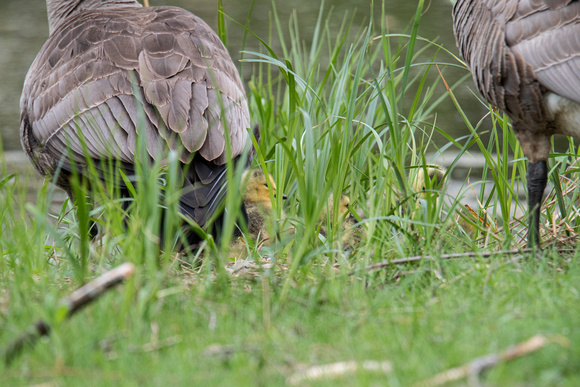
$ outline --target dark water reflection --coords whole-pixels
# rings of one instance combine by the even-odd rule
[[[21,149],[18,138],[19,118],[19,100],[23,81],[29,66],[48,35],[45,0],[0,0],[0,66],[2,77],[2,85],[0,89],[0,128],[4,149],[8,151]],[[446,0],[439,0],[433,2],[424,14],[419,32],[421,36],[441,43],[456,53],[451,24],[451,3]],[[330,30],[338,31],[345,15],[353,18],[355,27],[368,24],[372,11],[375,16],[375,23],[380,24],[381,5],[379,1],[375,1],[375,9],[371,11],[371,0],[326,0],[325,9],[332,10],[332,17],[329,22]],[[308,44],[313,34],[321,2],[309,0],[295,0],[293,1],[276,1],[275,3],[281,23],[286,25],[294,11],[300,27],[301,38]],[[414,15],[417,2],[405,0],[386,0],[385,5],[390,32],[403,32]],[[182,7],[195,13],[217,30],[217,0],[151,0],[152,5],[173,5]],[[271,33],[269,29],[272,17],[272,0],[256,0],[249,24],[253,32],[266,40]],[[449,132],[457,131],[456,136],[465,135],[465,127],[451,103],[445,103],[438,110],[437,122]],[[224,7],[227,14],[236,21],[246,24],[252,0],[223,0]],[[234,60],[239,59],[243,43],[244,30],[230,21],[229,26],[229,48]],[[245,45],[246,50],[260,51],[259,43],[250,36]],[[446,69],[446,75],[453,79],[465,74],[466,71]],[[277,39],[272,39],[274,49],[281,52],[276,44]],[[249,77],[249,71],[244,71],[244,79]],[[479,107],[474,107],[480,116],[482,111]],[[439,93],[445,93],[442,87]]]

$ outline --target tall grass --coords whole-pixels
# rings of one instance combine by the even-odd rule
[[[385,256],[414,254],[431,249],[433,236],[437,228],[452,219],[451,213],[443,214],[443,203],[432,196],[427,208],[437,210],[417,211],[418,194],[411,189],[418,169],[427,163],[425,150],[437,151],[431,137],[446,130],[437,127],[434,111],[445,100],[434,94],[436,89],[445,94],[436,71],[436,58],[439,54],[456,61],[450,54],[433,43],[416,39],[422,7],[421,1],[409,35],[389,35],[384,26],[353,27],[351,21],[345,19],[337,36],[329,31],[322,6],[314,34],[312,47],[305,48],[296,26],[296,13],[291,18],[289,44],[282,44],[282,52],[279,56],[263,41],[264,52],[244,52],[244,61],[256,64],[254,77],[250,85],[250,101],[254,114],[264,131],[260,152],[272,161],[279,186],[291,195],[286,207],[290,216],[296,215],[300,223],[296,231],[302,245],[293,251],[293,270],[308,261],[320,247],[314,231],[329,192],[347,193],[367,219],[365,225],[369,231],[364,253]],[[275,17],[276,40],[286,41],[279,20]],[[334,194],[335,206],[340,197]],[[359,262],[368,262],[369,256]],[[439,61],[441,67],[448,65]]]
[[[361,360],[382,355],[395,362],[395,373],[387,378],[391,385],[406,385],[473,356],[483,355],[534,332],[570,333],[570,340],[577,340],[578,313],[568,307],[578,300],[571,286],[579,271],[548,247],[544,253],[553,266],[505,258],[494,263],[477,258],[455,263],[437,259],[444,253],[491,251],[522,246],[527,220],[521,196],[526,162],[505,117],[490,109],[488,119],[471,123],[455,93],[471,81],[463,62],[445,47],[418,35],[425,2],[419,0],[416,13],[405,32],[395,34],[372,21],[385,20],[384,13],[362,27],[345,15],[338,31],[331,30],[329,20],[337,16],[322,2],[311,45],[306,45],[297,24],[298,11],[290,15],[287,29],[274,8],[269,38],[254,36],[251,26],[241,26],[249,39],[258,38],[261,49],[243,51],[243,65],[253,67],[247,93],[253,122],[260,124],[262,141],[255,144],[254,166],[272,172],[280,195],[271,195],[274,213],[267,226],[273,239],[265,246],[247,240],[247,267],[233,276],[226,269],[239,260],[229,249],[235,224],[241,227],[239,205],[243,169],[228,165],[226,236],[217,240],[209,234],[200,250],[183,255],[174,251],[184,238],[183,220],[178,213],[179,182],[177,156],[169,153],[165,164],[150,162],[143,141],[139,147],[140,161],[133,181],[113,165],[88,165],[90,190],[86,180],[78,177],[74,185],[76,203],[65,201],[59,211],[49,211],[55,187],[48,183],[35,194],[36,204],[30,202],[23,177],[4,173],[0,179],[0,252],[0,299],[1,323],[0,343],[6,343],[38,317],[54,326],[53,335],[0,376],[0,381],[20,385],[45,378],[70,385],[95,375],[96,385],[127,380],[135,384],[182,383],[282,383],[298,362],[334,362],[351,356]],[[548,239],[563,243],[577,234],[578,196],[575,179],[577,150],[571,141],[567,151],[552,156],[550,175],[554,186],[542,219],[550,226]],[[125,260],[137,264],[137,275],[120,290],[109,295],[71,322],[64,322],[57,300],[92,277]],[[445,176],[450,180],[463,156],[475,149],[486,158],[481,182],[468,185],[455,197],[428,181],[416,189],[418,172],[437,162],[436,154],[456,151]],[[559,354],[561,362],[535,358],[532,376],[525,374],[525,363],[514,373],[498,371],[490,380],[499,384],[542,377],[546,383],[577,379],[573,371],[575,349]],[[453,103],[465,121],[465,137],[453,138],[438,124],[437,107]],[[391,267],[378,273],[364,270],[367,265],[381,260],[428,254],[435,258],[402,269]],[[341,194],[349,195],[359,237],[351,240],[338,211],[328,212],[328,206],[338,207]],[[481,205],[472,212],[464,208],[464,195],[475,190]],[[223,39],[235,24],[220,11],[220,35]],[[343,380],[343,384],[368,382],[382,377],[363,374]],[[133,194],[134,200],[121,199],[118,187],[121,180]],[[459,82],[448,85],[448,73],[462,71]],[[94,221],[100,234],[92,241],[88,233]],[[109,170],[110,183],[102,182],[102,169]],[[326,220],[326,234],[321,234],[321,218]],[[279,53],[272,48],[274,41],[282,43]],[[217,355],[207,349],[218,343]]]

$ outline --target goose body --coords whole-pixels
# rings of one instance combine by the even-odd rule
[[[547,162],[551,148],[550,137],[555,134],[562,134],[580,139],[580,2],[576,0],[457,0],[453,8],[454,30],[458,47],[472,73],[477,88],[489,103],[508,114],[515,134],[528,160],[528,205],[531,212],[528,244],[539,246],[539,222],[541,201],[547,181]]]
[[[225,195],[225,163],[229,159],[225,143],[229,142],[234,163],[240,161],[244,148],[250,145],[247,129],[250,125],[249,111],[238,72],[222,42],[206,23],[188,11],[175,7],[143,7],[135,0],[47,0],[50,35],[26,75],[21,100],[21,121],[20,134],[23,148],[39,173],[50,178],[61,168],[56,183],[71,194],[69,178],[75,168],[79,168],[81,174],[89,156],[98,169],[102,162],[113,160],[120,163],[128,174],[132,174],[136,161],[137,137],[141,136],[151,160],[163,161],[169,150],[176,151],[182,166],[184,186],[179,208],[202,227],[219,206]]]

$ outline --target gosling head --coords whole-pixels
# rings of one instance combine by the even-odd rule
[[[341,229],[340,238],[343,248],[350,250],[366,237],[366,231],[363,225],[356,226],[356,221],[350,212],[350,206],[351,202],[349,197],[345,195],[340,195],[340,200],[337,207],[333,207],[334,201],[333,194],[331,194],[326,205],[321,212],[319,219],[319,224],[320,226],[319,233],[328,238],[327,229],[329,219],[332,222],[334,211],[338,212],[339,229]]]
[[[245,172],[242,181],[246,184],[243,196],[243,200],[246,206],[251,205],[259,205],[267,210],[272,210],[272,205],[268,185],[269,184],[273,191],[274,197],[276,196],[276,186],[273,178],[270,174],[266,175],[261,169],[256,168]],[[283,196],[284,200],[286,198],[284,194]]]
[[[328,199],[327,205],[323,208],[320,214],[319,218],[319,222],[325,222],[328,218],[332,219],[334,211],[334,203],[333,194],[331,193]],[[337,210],[339,215],[339,219],[342,219],[349,211],[350,200],[348,196],[344,195],[341,195],[339,203]]]
[[[341,195],[338,207],[338,211],[339,219],[343,219],[349,215],[350,198],[349,197],[345,195]],[[333,195],[332,194],[329,198],[329,203],[328,201],[329,208],[332,208],[333,199]],[[330,215],[332,216],[333,214],[331,211]]]
[[[413,185],[413,189],[417,192],[424,191],[429,187],[435,190],[440,190],[442,187],[445,179],[445,170],[441,167],[437,166],[435,167],[419,168],[418,170],[416,179]],[[425,168],[426,170],[429,183],[426,182],[425,175]]]
[[[247,217],[247,224],[250,238],[255,240],[259,237],[265,240],[269,240],[268,223],[268,219],[272,217],[273,210],[268,185],[272,188],[274,196],[276,196],[276,186],[273,178],[270,174],[266,174],[260,169],[253,169],[245,172],[243,178],[243,184],[245,184],[245,188],[243,192],[243,200]],[[286,195],[282,195],[283,199],[286,199]],[[285,216],[282,212],[282,218]]]

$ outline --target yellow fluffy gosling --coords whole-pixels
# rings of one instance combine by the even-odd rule
[[[356,222],[354,218],[350,213],[349,209],[350,203],[350,198],[345,195],[341,195],[337,210],[338,214],[339,224],[341,225],[343,233],[340,241],[343,243],[343,247],[351,247],[358,243],[362,238],[364,234],[364,226],[353,228]],[[334,200],[332,192],[328,199],[327,204],[323,209],[319,217],[320,229],[320,233],[326,237],[327,235],[327,222],[332,222],[334,211]]]
[[[425,191],[428,185],[433,190],[440,190],[442,187],[444,182],[445,172],[442,167],[436,166],[438,167],[427,167],[426,169],[428,177],[430,183],[429,185],[426,184],[425,175],[425,169],[421,167],[418,170],[416,178],[413,184],[413,188],[416,192]]]
[[[473,237],[476,232],[476,227],[471,223],[478,224],[482,229],[489,228],[489,225],[485,219],[479,217],[476,212],[466,205],[458,207],[458,212],[455,218],[457,222],[469,236]],[[429,180],[431,182],[430,186],[432,190],[440,191],[444,184],[445,170],[443,167],[437,166],[435,167],[428,167],[426,168]],[[413,189],[417,192],[425,191],[427,188],[427,184],[425,184],[425,171],[423,168],[419,168],[416,179],[413,185]],[[425,197],[426,193],[422,193],[421,197]]]
[[[267,177],[261,169],[254,169],[244,172],[243,181],[246,185],[244,190],[243,199],[248,218],[248,227],[249,237],[255,240],[260,236],[260,239],[264,240],[269,238],[267,227],[268,218],[272,216],[272,205],[268,185],[268,183],[272,189],[275,197],[276,193],[276,186],[273,178],[269,173]]]
[[[261,169],[253,169],[245,172],[242,178],[243,194],[243,200],[247,216],[247,228],[248,232],[245,236],[248,241],[252,241],[258,243],[267,243],[270,239],[268,224],[271,219],[273,210],[268,185],[273,189],[274,197],[276,194],[276,186],[273,178],[269,173],[267,177]],[[230,246],[230,255],[241,260],[246,257],[247,249],[243,237],[239,237],[234,240]]]

